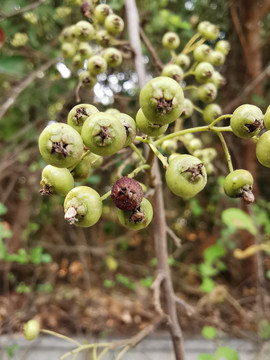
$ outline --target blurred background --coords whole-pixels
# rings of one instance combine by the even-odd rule
[[[49,121],[65,122],[69,111],[76,103],[77,74],[69,63],[61,58],[59,36],[63,28],[84,18],[76,0],[49,0],[43,1],[1,0],[0,21],[0,227],[0,334],[10,334],[21,331],[23,323],[33,317],[40,321],[42,327],[66,334],[90,333],[101,336],[137,332],[155,317],[150,287],[156,275],[156,260],[154,251],[152,225],[141,232],[128,231],[120,226],[111,199],[106,201],[102,218],[93,228],[85,229],[70,226],[63,219],[63,198],[57,196],[47,197],[39,195],[41,172],[45,165],[38,151],[38,136]],[[205,145],[216,149],[218,153],[205,190],[196,197],[186,201],[176,197],[164,185],[167,224],[182,241],[182,246],[177,248],[172,238],[168,237],[169,262],[177,295],[196,308],[196,315],[190,319],[183,310],[179,309],[181,324],[186,333],[198,334],[205,323],[240,337],[247,331],[256,331],[260,340],[270,338],[269,286],[270,282],[270,251],[256,252],[241,260],[233,256],[234,248],[245,249],[256,243],[270,243],[270,204],[269,169],[262,167],[256,159],[253,143],[226,134],[226,139],[236,168],[248,169],[254,176],[256,203],[247,209],[240,200],[226,198],[222,186],[227,167],[218,138],[212,134],[205,134],[200,137]],[[227,83],[220,89],[217,101],[225,113],[231,113],[239,104],[249,103],[259,106],[264,113],[270,102],[270,22],[269,1],[177,0],[165,0],[137,1],[140,17],[140,24],[163,64],[170,60],[170,52],[162,47],[160,39],[166,31],[175,31],[181,38],[180,50],[196,31],[198,22],[208,20],[220,27],[220,39],[227,39],[231,45],[231,51],[220,71]],[[134,117],[139,108],[137,78],[129,44],[121,48],[126,54],[124,63],[110,74],[100,74],[93,90],[80,90],[81,102],[94,104],[102,111],[112,106]],[[94,188],[101,194],[105,193],[121,171],[128,173],[131,168],[123,153],[111,158],[105,158],[102,164],[92,171],[85,183]],[[142,43],[148,79],[158,75],[148,49]],[[113,0],[108,2],[117,14],[126,19],[124,0]],[[185,122],[187,126],[203,125],[203,120],[198,112]],[[128,41],[128,33],[124,31],[121,40]],[[15,14],[28,5],[30,10]]]

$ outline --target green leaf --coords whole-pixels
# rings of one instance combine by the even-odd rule
[[[203,277],[204,276],[209,277],[217,275],[218,271],[219,270],[215,268],[209,263],[203,263],[199,265],[199,269]]]
[[[4,204],[0,203],[0,216],[6,214],[7,212],[7,208]]]
[[[196,198],[193,198],[189,200],[190,204],[190,205],[192,213],[195,217],[199,217],[202,213],[203,210],[198,201]]]
[[[219,347],[216,352],[214,359],[217,360],[239,360],[239,356],[238,356],[237,352],[229,347]]]
[[[263,339],[265,339],[265,340],[270,338],[270,323],[266,320],[264,319],[259,322],[259,337]]]
[[[6,56],[3,54],[0,59],[0,73],[2,73],[12,75],[22,76],[27,73],[26,72],[27,67],[27,63],[24,57],[20,56]]]
[[[224,223],[228,226],[233,226],[238,229],[243,229],[248,230],[251,234],[255,235],[256,233],[256,229],[252,220],[250,216],[240,209],[236,208],[231,208],[224,210],[222,213],[222,219]]]
[[[17,351],[19,347],[18,344],[12,344],[14,345],[7,346],[5,349],[6,352],[9,358],[11,359],[15,356],[15,352]]]
[[[203,280],[203,281],[200,287],[200,290],[206,293],[210,293],[214,288],[215,287],[215,283],[212,279],[208,277],[204,277]]]
[[[269,280],[270,278],[270,271],[269,269],[266,273],[266,276]]]
[[[215,338],[217,335],[217,329],[214,327],[208,326],[204,326],[202,330],[202,336],[207,339],[211,339],[211,340]]]
[[[150,288],[153,282],[153,280],[152,276],[148,276],[140,280],[140,284],[145,287],[148,288]]]
[[[117,274],[116,278],[118,282],[125,286],[126,287],[130,290],[134,290],[135,288],[135,284],[130,281],[127,277],[121,274]]]
[[[219,258],[225,255],[226,252],[224,246],[220,244],[214,244],[206,249],[203,254],[203,255],[205,262],[210,263],[210,264],[214,262],[214,260]]]
[[[110,288],[111,288],[115,285],[114,281],[108,279],[104,280],[104,283],[103,283],[105,287]]]

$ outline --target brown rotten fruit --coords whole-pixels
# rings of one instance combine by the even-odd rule
[[[122,210],[133,210],[138,208],[143,198],[143,190],[140,184],[135,180],[126,176],[118,180],[114,183],[111,192],[111,197],[116,207]]]

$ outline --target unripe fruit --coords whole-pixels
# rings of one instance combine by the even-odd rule
[[[217,94],[217,89],[214,84],[210,83],[208,83],[201,85],[198,89],[198,98],[202,101],[206,103],[213,101],[216,98]]]
[[[91,171],[91,159],[90,154],[86,156],[85,156],[71,172],[72,175],[74,179],[74,181],[79,182],[85,181],[89,176]]]
[[[100,30],[96,33],[96,37],[95,39],[98,44],[103,47],[108,47],[112,42],[112,38],[110,34],[105,30]]]
[[[266,129],[270,130],[270,107],[269,105],[264,115],[264,125]]]
[[[194,196],[199,192],[205,187],[207,181],[207,177],[205,168],[201,160],[191,155],[179,155],[172,159],[169,163],[168,167],[166,171],[166,181],[168,186],[172,192],[176,195],[187,199]]]
[[[121,224],[125,227],[129,229],[135,230],[139,230],[147,227],[150,223],[153,217],[153,209],[151,203],[145,198],[143,198],[138,208],[133,210],[122,210],[118,209],[117,214],[119,220]]]
[[[24,326],[24,336],[26,340],[30,341],[36,339],[40,332],[40,325],[38,321],[36,320],[29,320]]]
[[[250,138],[258,134],[261,130],[263,126],[263,114],[261,110],[256,106],[248,104],[246,104],[238,107],[233,113],[230,122],[233,132],[235,135],[241,138]]]
[[[114,183],[112,187],[111,193],[111,197],[116,207],[122,210],[133,210],[138,208],[143,198],[143,190],[139,182],[126,176],[121,178]]]
[[[168,127],[167,123],[166,125],[155,124],[149,121],[145,116],[141,108],[139,110],[136,115],[136,124],[139,130],[143,133],[150,136],[156,137],[161,135],[165,133]]]
[[[66,42],[70,42],[74,41],[76,37],[75,36],[75,25],[73,25],[68,27],[67,27],[62,30],[60,37],[60,41]]]
[[[195,75],[194,73],[197,82],[202,83],[206,83],[212,76],[215,70],[211,64],[207,62],[200,62],[197,66],[195,70]]]
[[[121,120],[112,115],[103,112],[99,112],[89,117],[85,122],[82,129],[81,134],[84,143],[90,151],[101,156],[106,156],[111,155],[123,148],[126,141],[126,132]]]
[[[195,138],[191,139],[188,145],[189,145],[189,148],[191,151],[192,152],[196,150],[201,149],[203,145],[201,140],[198,138]]]
[[[246,203],[250,203],[254,202],[254,196],[252,192],[253,178],[249,171],[241,169],[240,169],[233,171],[226,176],[224,183],[224,190],[227,196],[234,198],[241,197],[243,198]]]
[[[203,118],[206,123],[209,124],[213,122],[215,120],[220,116],[222,115],[222,110],[220,106],[214,103],[213,103],[206,106],[203,112]]]
[[[190,65],[190,59],[188,55],[184,54],[180,54],[174,59],[174,63],[178,65],[184,70],[186,70]]]
[[[200,45],[194,49],[193,54],[194,58],[196,62],[202,62],[206,61],[206,62],[210,60],[210,55],[212,50],[211,49],[208,45],[204,44]]]
[[[80,54],[76,54],[72,59],[72,64],[71,62],[72,68],[77,70],[83,68],[83,65],[84,61]]]
[[[217,89],[226,84],[226,80],[225,79],[218,71],[214,71],[214,72],[211,78],[209,78],[208,82],[213,83],[216,87]]]
[[[183,108],[183,102],[184,98],[183,91],[180,85],[174,80],[170,78],[161,76],[161,77],[154,78],[147,83],[142,89],[140,95],[140,105],[144,114],[148,120],[154,123],[164,125],[172,122],[176,120],[182,112]]]
[[[93,75],[96,75],[105,72],[107,68],[107,63],[105,59],[102,56],[98,55],[94,55],[88,59],[88,68],[89,72]]]
[[[181,118],[184,119],[191,117],[192,113],[193,113],[194,107],[192,101],[186,98],[185,97],[183,104],[183,110],[181,114]]]
[[[74,30],[76,38],[80,40],[81,41],[85,41],[85,42],[89,41],[93,39],[95,34],[95,30],[94,28],[89,22],[85,21],[78,21],[75,26],[75,30]]]
[[[264,166],[269,168],[270,166],[270,129],[260,136],[260,137],[256,145],[256,156],[259,162]]]
[[[99,21],[98,22],[103,24],[107,16],[113,13],[113,12],[109,5],[105,4],[100,4],[95,7],[94,14],[95,20]]]
[[[118,34],[122,32],[124,28],[124,22],[122,18],[117,15],[113,14],[107,16],[104,23],[106,30],[111,34]]]
[[[228,41],[224,40],[221,40],[216,43],[215,50],[218,51],[222,52],[225,56],[229,53],[230,49],[230,43]]]
[[[199,23],[197,29],[198,32],[202,37],[203,35],[204,34],[211,23],[208,21],[203,21]]]
[[[76,52],[76,46],[72,43],[63,43],[61,47],[61,50],[64,58],[71,58],[75,56]]]
[[[166,152],[167,153],[169,153],[176,152],[176,151],[178,147],[177,142],[178,141],[173,139],[169,139],[164,141],[163,141],[161,145],[162,150]]]
[[[93,50],[91,46],[87,43],[83,42],[80,42],[78,47],[78,51],[84,60],[85,59],[91,57],[93,54]]]
[[[74,106],[70,111],[68,115],[67,123],[71,126],[80,134],[81,132],[82,127],[86,119],[90,116],[94,114],[99,112],[97,108],[94,106],[90,104],[81,104]]]
[[[213,24],[211,24],[207,26],[206,29],[203,34],[203,37],[208,40],[216,40],[218,38],[219,34],[219,27]]]
[[[102,201],[98,193],[93,189],[87,186],[78,186],[70,191],[67,195],[64,202],[64,206],[65,218],[71,225],[73,224],[77,226],[84,227],[89,227],[93,225],[98,221],[101,216],[102,212]]]
[[[108,67],[113,68],[117,67],[118,66],[122,63],[122,54],[118,49],[111,47],[106,49],[105,49],[103,53],[103,56],[107,63]]]
[[[219,51],[212,51],[210,55],[210,62],[215,66],[221,66],[225,61],[225,57],[223,53]]]
[[[81,156],[83,153],[83,143],[81,138],[77,131],[70,126],[66,124],[60,123],[54,123],[46,127],[40,135],[39,140],[39,148],[41,155],[46,162],[51,165],[61,168],[67,168],[72,167],[75,163],[79,161]]]
[[[135,120],[130,116],[124,113],[120,113],[120,112],[113,115],[121,121],[125,129],[126,133],[126,141],[124,145],[124,147],[129,146],[135,139],[137,131],[136,126]]]
[[[46,195],[57,194],[61,196],[65,196],[74,186],[74,180],[69,170],[65,168],[60,168],[48,165],[42,170],[42,179],[40,183],[43,188],[40,192],[42,195]]]
[[[112,115],[118,114],[121,112],[117,109],[113,108],[109,108],[105,110],[106,113]]]
[[[91,164],[91,168],[94,169],[96,169],[101,166],[103,162],[103,158],[100,156],[93,153],[90,153],[88,156],[89,160]]]
[[[184,76],[184,73],[182,69],[178,65],[174,64],[169,64],[165,65],[162,71],[162,76],[166,76],[171,78],[178,82],[178,83],[182,81]]]
[[[172,50],[176,49],[180,44],[180,39],[176,33],[172,32],[168,32],[164,34],[162,38],[162,44],[164,47],[169,49]]]
[[[82,71],[79,75],[79,81],[81,85],[90,89],[92,89],[97,82],[97,80],[96,76],[92,75],[91,75],[89,71]]]

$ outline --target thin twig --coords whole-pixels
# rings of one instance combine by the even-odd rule
[[[195,314],[195,310],[192,306],[188,304],[182,299],[177,296],[175,296],[175,302],[179,305],[184,308],[188,316],[191,316]]]
[[[164,313],[161,306],[160,299],[160,288],[163,281],[165,277],[163,273],[159,273],[152,285],[151,288],[153,292],[153,303],[156,311],[161,315],[165,314]]]
[[[169,226],[166,226],[166,230],[167,234],[171,237],[174,242],[175,246],[179,248],[180,246],[181,248],[181,243],[182,241],[174,232]]]
[[[12,12],[8,14],[4,15],[1,17],[0,18],[0,22],[5,20],[9,18],[17,15],[34,9],[38,7],[43,4],[45,0],[39,0],[22,8],[18,10]]]
[[[28,75],[17,85],[12,88],[7,98],[2,104],[0,107],[0,119],[3,117],[8,110],[14,103],[17,98],[22,91],[27,87],[38,77],[41,72],[45,72],[48,69],[58,61],[58,59],[50,59],[38,69],[34,71]]]
[[[164,65],[163,64],[159,58],[155,50],[152,46],[146,35],[141,27],[140,28],[140,35],[145,45],[152,57],[154,61],[154,65],[159,73],[162,71]]]

